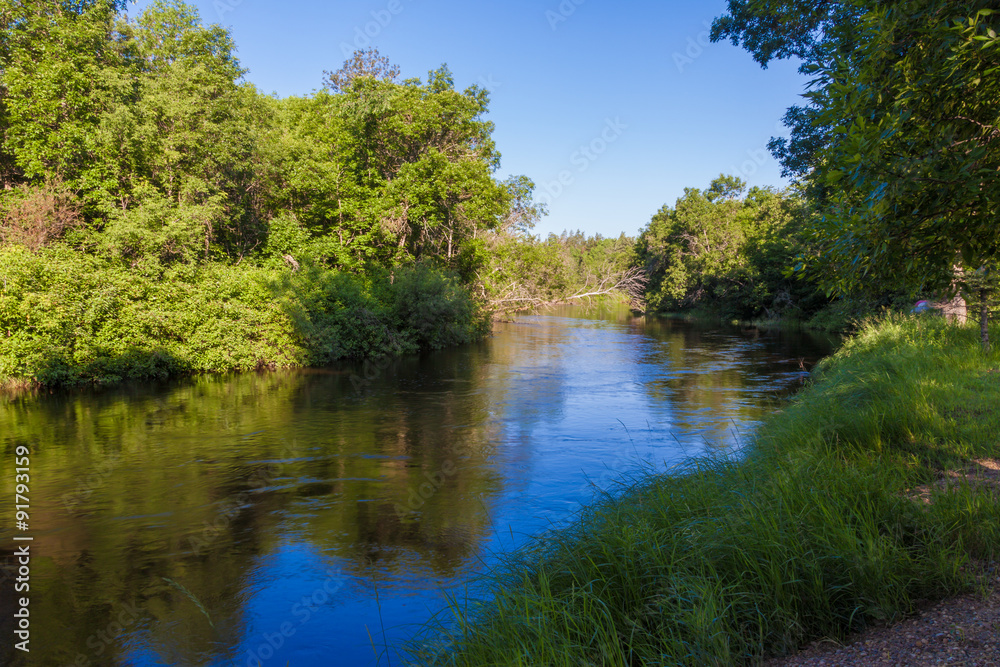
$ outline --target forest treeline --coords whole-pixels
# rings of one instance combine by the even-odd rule
[[[741,43],[764,65],[772,58],[797,57],[815,81],[802,106],[787,111],[790,138],[773,140],[770,148],[796,186],[783,191],[752,187],[725,175],[658,211],[637,237],[601,238],[568,232],[543,239],[530,231],[545,210],[533,200],[534,183],[526,176],[499,177],[500,157],[492,138],[488,91],[476,85],[460,90],[446,65],[421,78],[401,78],[401,69],[372,49],[357,52],[336,71],[326,71],[316,93],[278,99],[248,84],[228,30],[203,24],[195,9],[177,0],[162,0],[130,18],[123,0],[3,0],[0,7],[0,376],[9,384],[53,384],[159,377],[175,373],[327,363],[342,357],[403,353],[461,343],[485,334],[490,315],[553,302],[611,296],[652,312],[700,309],[729,319],[794,318],[832,326],[879,307],[911,303],[914,297],[961,291],[974,302],[985,328],[995,277],[998,146],[995,13],[986,4],[913,0],[870,9],[863,2],[827,3],[798,17],[795,3],[737,2],[713,27],[713,38]],[[811,30],[787,32],[796,21],[809,23]]]
[[[745,182],[735,176],[720,176],[705,189],[687,188],[673,206],[664,206],[642,231],[637,242],[637,258],[649,277],[646,293],[647,308],[654,312],[696,310],[729,320],[780,319],[805,321],[827,306],[829,300],[814,282],[801,280],[789,274],[789,268],[807,246],[801,232],[810,213],[806,200],[792,188],[782,191],[756,187],[747,190]]]

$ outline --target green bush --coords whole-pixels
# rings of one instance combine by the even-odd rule
[[[466,342],[483,333],[482,318],[468,294],[449,277],[426,266],[400,270],[392,281],[386,272],[362,278],[310,265],[293,274],[289,269],[217,264],[164,266],[148,262],[134,268],[58,246],[34,254],[14,246],[0,248],[0,377],[7,384],[67,385],[165,377],[186,372],[216,372],[327,364],[341,358],[410,353]]]

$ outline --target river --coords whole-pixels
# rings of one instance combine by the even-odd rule
[[[709,328],[677,321],[631,317],[628,311],[563,308],[497,325],[493,337],[479,344],[413,357],[326,369],[188,378],[178,381],[22,397],[0,404],[0,449],[3,459],[0,553],[5,559],[0,635],[13,636],[14,460],[18,445],[31,448],[30,585],[31,653],[14,652],[7,638],[0,649],[0,663],[20,665],[199,665],[354,666],[402,664],[394,647],[445,605],[445,593],[461,594],[465,583],[531,535],[566,523],[583,502],[644,470],[664,470],[689,456],[724,453],[740,446],[764,416],[776,410],[805,381],[805,369],[833,350],[834,340],[808,333]]]

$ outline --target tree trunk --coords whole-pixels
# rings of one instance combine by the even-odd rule
[[[986,288],[981,288],[979,293],[980,299],[980,320],[981,340],[984,351],[990,351],[989,328],[988,330],[990,313],[988,300],[989,292]]]

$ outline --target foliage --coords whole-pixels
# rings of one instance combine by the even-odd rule
[[[22,3],[3,3],[3,46],[0,79],[3,101],[3,151],[12,163],[5,182],[44,177],[74,185],[94,179],[95,166],[91,162],[99,140],[95,132],[95,120],[123,102],[131,92],[119,74],[127,67],[128,56],[114,37],[115,8],[108,3],[55,3],[29,0]]]
[[[410,353],[464,343],[483,334],[483,317],[465,290],[439,271],[424,265],[360,278],[311,265],[299,272],[244,266],[174,264],[166,268],[149,262],[132,268],[59,245],[33,253],[14,245],[0,250],[0,378],[25,384],[56,386],[166,377],[180,373],[209,372],[326,364],[344,358]]]
[[[1000,113],[995,61],[1000,42],[995,4],[983,1],[904,0],[875,4],[860,2],[776,2],[772,0],[730,0],[729,14],[716,20],[712,37],[741,43],[764,65],[773,57],[802,57],[801,71],[812,76],[807,107],[792,107],[785,119],[793,134],[789,141],[773,140],[771,146],[787,173],[803,177],[819,214],[810,220],[807,233],[809,248],[796,269],[816,279],[829,293],[870,295],[896,290],[911,295],[931,290],[953,291],[961,285],[960,277],[996,261],[1000,242],[993,219],[1000,195],[996,182]],[[981,311],[983,339],[986,344],[988,308]]]
[[[710,305],[727,317],[749,319],[761,316],[802,315],[821,307],[823,300],[812,285],[786,278],[785,273],[803,246],[798,230],[808,214],[802,201],[790,191],[783,193],[754,187],[744,198],[745,184],[737,178],[720,176],[705,192],[688,187],[673,207],[663,206],[639,236],[637,251],[650,279],[646,297],[650,311],[674,310]]]
[[[479,233],[533,215],[530,181],[516,177],[503,182],[493,176],[500,163],[487,121],[488,93],[475,85],[460,93],[447,66],[429,73],[426,85],[415,78],[397,84],[399,69],[373,50],[356,53],[328,82],[329,89],[305,98],[271,99],[245,83],[230,33],[218,26],[203,26],[195,8],[178,1],[159,0],[130,21],[116,5],[102,2],[68,5],[35,1],[4,10],[0,81],[4,159],[12,161],[8,182],[61,183],[78,194],[90,237],[87,246],[134,261],[137,253],[180,261],[261,258],[269,246],[270,222],[277,219],[283,234],[292,218],[308,233],[299,247],[284,249],[284,254],[317,258],[335,267],[358,271],[371,262],[382,265],[428,258],[451,264],[463,243]]]
[[[83,224],[75,196],[64,187],[52,182],[36,187],[21,185],[14,189],[14,193],[8,196],[0,212],[0,242],[22,245],[32,250],[36,250],[61,238],[69,231]]]
[[[446,618],[437,619],[410,646],[415,663],[436,665],[531,664],[566,665],[754,665],[771,656],[786,654],[815,639],[835,638],[912,613],[917,602],[969,589],[973,581],[966,567],[970,558],[991,560],[1000,552],[1000,510],[991,497],[967,482],[939,488],[940,471],[971,464],[972,459],[1000,455],[994,435],[1000,420],[991,408],[1000,397],[990,374],[1000,357],[981,354],[973,330],[946,326],[942,321],[898,318],[868,325],[824,366],[817,382],[762,427],[740,460],[696,459],[668,475],[640,472],[584,511],[572,526],[537,537],[485,578],[482,599],[455,599]],[[926,484],[931,503],[925,506],[913,489]]]
[[[369,76],[353,78],[348,88],[335,95],[320,91],[312,99],[291,98],[280,103],[281,124],[288,128],[283,145],[283,163],[287,165],[286,209],[309,231],[310,240],[298,253],[321,257],[336,266],[354,269],[372,261],[384,264],[434,258],[451,265],[461,246],[483,231],[500,227],[510,215],[516,215],[527,186],[529,199],[532,184],[524,178],[501,182],[491,176],[500,160],[490,136],[492,124],[481,119],[489,104],[486,92],[475,86],[458,93],[448,69],[431,72],[426,86],[413,79],[402,85]]]
[[[228,30],[203,24],[195,8],[177,0],[157,0],[132,20],[118,1],[0,3],[0,253],[13,259],[4,293],[6,338],[1,376],[57,383],[202,370],[323,363],[345,356],[409,352],[463,342],[483,333],[478,307],[451,275],[479,236],[529,228],[541,213],[531,200],[533,184],[525,177],[495,178],[500,158],[493,143],[487,92],[476,85],[459,92],[446,65],[420,79],[398,80],[399,69],[373,50],[359,52],[314,95],[275,100],[247,84]],[[83,321],[101,303],[121,321]]]
[[[826,122],[841,119],[835,139],[822,152],[810,181],[831,188],[824,214],[814,232],[819,252],[811,264],[829,288],[848,293],[867,281],[901,281],[914,286],[945,287],[953,281],[955,264],[974,268],[995,260],[1000,250],[995,218],[1000,192],[995,176],[1000,166],[1000,92],[994,70],[999,42],[993,10],[977,8],[983,4],[914,0],[870,11],[862,22],[863,44],[851,61],[836,61],[816,75],[821,87],[812,95]]]

